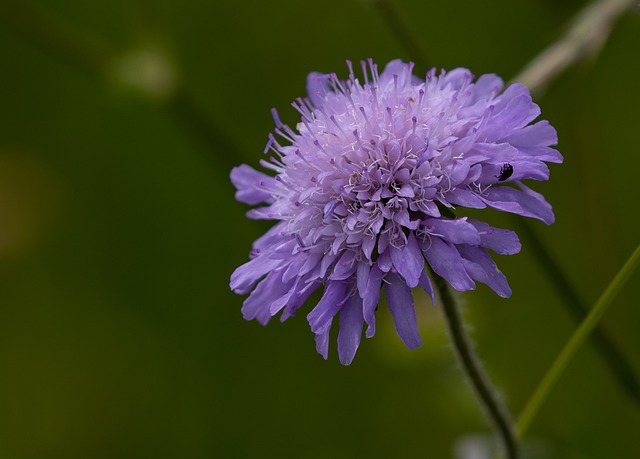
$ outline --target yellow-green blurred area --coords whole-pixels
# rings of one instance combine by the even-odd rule
[[[415,352],[403,347],[385,306],[378,309],[378,335],[363,342],[351,367],[340,366],[333,341],[328,362],[318,355],[305,317],[311,303],[283,325],[276,319],[267,327],[241,319],[242,298],[228,291],[229,274],[246,260],[252,243],[269,225],[245,218],[247,207],[236,202],[228,177],[231,166],[246,162],[257,166],[273,123],[269,109],[276,106],[285,122],[298,121],[290,101],[304,95],[306,73],[315,70],[346,75],[345,59],[416,60],[419,75],[430,65],[447,68],[466,66],[477,75],[494,71],[508,80],[542,49],[554,41],[585,2],[540,0],[443,2],[397,0],[394,15],[373,0],[279,1],[127,0],[13,0],[0,3],[0,457],[8,459],[65,458],[448,458],[472,436],[491,432],[453,357],[438,309],[416,292],[423,346]],[[531,224],[586,305],[592,305],[639,242],[640,15],[634,11],[621,19],[601,53],[566,73],[537,98],[544,116],[557,128],[565,164],[552,166],[551,182],[532,185],[555,206],[555,225]],[[505,301],[484,286],[459,296],[478,352],[512,412],[517,415],[576,325],[526,241],[521,254],[495,258],[515,292]],[[594,346],[587,343],[569,367],[527,434],[525,446],[538,459],[640,458],[640,406],[627,396]],[[605,316],[600,327],[636,374],[640,376],[640,273],[635,273]],[[487,209],[482,218],[502,227],[516,227],[514,220]],[[419,51],[406,48],[402,33],[414,36]]]

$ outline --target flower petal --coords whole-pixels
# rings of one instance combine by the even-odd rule
[[[380,269],[377,264],[374,264],[370,273],[365,296],[363,298],[363,315],[368,327],[366,333],[367,339],[375,335],[375,313],[381,294],[381,285],[384,274]]]
[[[418,285],[429,295],[432,303],[435,307],[436,302],[435,301],[434,290],[433,290],[430,278],[427,274],[426,272],[422,272],[419,283]]]
[[[480,247],[461,244],[457,248],[463,259],[463,263],[469,275],[474,279],[487,285],[499,295],[504,298],[511,296],[512,291],[508,284],[507,280],[503,273],[499,271],[494,262],[486,250]]]
[[[364,324],[362,299],[357,295],[352,295],[342,308],[340,312],[340,327],[338,337],[338,351],[340,362],[344,365],[349,365],[353,360],[361,339],[363,323]]]
[[[308,282],[305,280],[299,279],[298,285],[294,287],[296,293],[290,296],[282,313],[280,320],[282,322],[295,314],[295,313],[304,303],[321,285],[321,283],[317,281],[313,282]],[[303,288],[299,288],[301,284],[306,284]]]
[[[325,96],[330,92],[329,84],[330,74],[324,74],[317,72],[311,72],[307,78],[307,85],[306,85],[308,97],[315,108],[323,105]]]
[[[482,198],[486,204],[496,209],[538,219],[547,224],[552,224],[555,218],[551,207],[541,195],[527,188],[528,191],[521,191],[507,186],[491,187],[483,192]]]
[[[398,335],[409,349],[415,349],[421,345],[421,341],[418,330],[415,310],[411,290],[400,277],[390,272],[385,278],[385,290],[388,306],[393,317]]]
[[[247,320],[257,319],[261,324],[266,325],[272,316],[270,309],[272,304],[281,297],[289,292],[293,283],[282,283],[282,270],[275,270],[268,274],[266,278],[261,282],[255,288],[244,302],[241,310],[244,318]]]
[[[274,201],[272,194],[264,190],[265,186],[274,187],[278,187],[278,182],[273,178],[245,164],[241,165],[233,168],[230,174],[231,181],[237,190],[235,197],[239,201],[251,205],[255,205],[261,203],[270,203]]]
[[[246,294],[252,289],[258,280],[281,264],[283,260],[274,259],[266,255],[262,256],[259,256],[240,266],[232,273],[230,281],[230,287],[236,294]]]
[[[493,227],[484,222],[472,219],[468,219],[469,223],[475,226],[480,236],[482,246],[490,249],[499,254],[507,255],[511,255],[519,252],[521,248],[520,242],[516,233],[510,230],[502,229]]]
[[[465,291],[474,289],[475,285],[473,281],[467,274],[462,263],[460,255],[456,249],[438,237],[431,237],[430,244],[426,243],[423,247],[423,251],[428,262],[432,269],[439,275],[445,279],[458,291]]]
[[[307,315],[307,319],[311,327],[312,332],[317,334],[323,332],[330,327],[333,317],[337,314],[347,298],[346,298],[348,283],[341,281],[329,281],[326,286],[322,298],[312,311]]]
[[[319,333],[315,334],[316,349],[319,354],[326,360],[328,359],[329,337],[330,333],[330,329],[331,323],[324,331]]]
[[[391,247],[390,252],[393,263],[396,270],[404,279],[410,288],[417,286],[424,267],[424,258],[419,244],[412,231],[408,236],[406,245],[401,249]]]
[[[476,228],[468,222],[466,217],[454,219],[427,219],[423,221],[426,229],[431,233],[438,236],[447,241],[454,244],[458,244],[463,243],[475,245],[480,244],[481,240]]]

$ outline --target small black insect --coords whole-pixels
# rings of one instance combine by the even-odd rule
[[[504,163],[500,170],[498,175],[496,177],[499,181],[503,181],[509,178],[513,173],[513,167],[512,165],[508,163]]]

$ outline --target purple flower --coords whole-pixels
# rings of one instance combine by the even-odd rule
[[[322,298],[306,317],[316,338],[317,351],[327,359],[330,329],[335,317],[339,316],[338,351],[341,363],[349,365],[359,345],[365,322],[367,338],[375,334],[375,314],[383,285],[399,338],[411,349],[421,346],[411,288],[421,287],[435,300],[427,266],[459,292],[476,288],[474,281],[485,283],[503,298],[512,294],[505,276],[498,270],[487,249],[500,254],[515,254],[521,249],[516,233],[459,215],[460,208],[492,208],[553,223],[555,214],[542,196],[521,183],[521,179],[546,180],[550,176],[546,162],[562,163],[562,155],[549,146],[557,144],[556,130],[545,120],[532,123],[541,112],[524,86],[515,83],[502,92],[503,81],[495,75],[483,75],[475,81],[469,70],[461,68],[439,74],[432,69],[423,81],[412,75],[413,64],[394,60],[380,74],[372,60],[362,64],[364,83],[356,78],[349,62],[349,80],[341,81],[333,74],[310,73],[307,81],[308,97],[292,103],[302,117],[295,130],[283,124],[273,109],[277,138],[271,134],[265,150],[274,154],[261,165],[276,175],[263,174],[244,164],[232,170],[231,179],[237,190],[236,199],[251,205],[265,204],[248,212],[249,218],[277,220],[277,224],[254,243],[250,261],[239,267],[231,276],[231,287],[236,294],[250,294],[241,309],[245,319],[256,319],[264,325],[279,312],[283,321],[294,314],[314,291],[323,286]]]

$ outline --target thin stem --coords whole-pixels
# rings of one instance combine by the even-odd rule
[[[508,411],[502,402],[476,355],[470,340],[465,330],[457,304],[446,281],[438,275],[433,274],[434,282],[439,293],[444,313],[450,336],[460,363],[465,373],[476,393],[480,402],[489,416],[506,453],[508,459],[514,459],[518,458],[518,452],[512,419]]]
[[[528,221],[518,216],[513,216],[518,228],[518,233],[526,239],[526,244],[530,247],[531,252],[543,268],[543,273],[562,299],[561,303],[578,323],[586,318],[589,311],[570,282],[565,273],[554,259],[549,251],[536,234]],[[597,326],[593,331],[590,341],[601,356],[613,376],[624,391],[635,404],[636,408],[640,408],[640,385],[632,367],[601,327]]]
[[[520,415],[517,425],[517,434],[520,439],[525,434],[542,405],[577,351],[593,330],[616,295],[632,274],[640,261],[640,244],[606,289],[588,315],[570,339],[556,359],[536,389]]]
[[[538,93],[555,78],[567,69],[585,57],[599,51],[606,41],[617,20],[628,10],[637,4],[637,0],[599,0],[590,4],[578,13],[571,26],[563,36],[543,51],[526,66],[513,80],[519,82],[529,87],[532,93]]]
[[[604,44],[617,20],[635,5],[637,0],[599,0],[588,5],[576,15],[571,26],[561,38],[538,55],[512,80],[525,84],[533,94],[540,94],[544,88],[562,73],[582,59],[598,51]],[[569,280],[535,232],[528,221],[520,217],[514,217],[520,227],[519,232],[528,239],[528,244],[534,248],[533,253],[551,284],[563,299],[562,304],[575,319],[582,320],[587,316],[588,310],[579,297]],[[640,384],[631,365],[611,341],[603,330],[598,327],[593,332],[592,341],[618,383],[639,409],[640,407]]]

